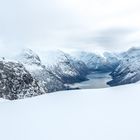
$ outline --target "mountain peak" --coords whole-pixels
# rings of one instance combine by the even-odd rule
[[[27,64],[32,64],[30,65],[35,64],[40,65],[41,63],[41,61],[39,57],[35,52],[30,49],[25,49],[20,53],[19,57],[18,57],[21,62]]]

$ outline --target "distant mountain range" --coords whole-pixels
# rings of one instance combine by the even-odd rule
[[[24,50],[17,56],[12,60],[8,60],[4,58],[1,58],[0,63],[0,97],[12,100],[35,96],[46,93],[62,90],[68,90],[71,88],[67,85],[70,84],[87,80],[86,76],[92,72],[98,71],[103,72],[109,72],[113,79],[107,83],[111,86],[115,86],[120,85],[132,83],[136,82],[140,80],[140,48],[132,48],[127,51],[118,54],[106,52],[102,55],[99,55],[94,53],[88,52],[76,52],[73,54],[69,54],[62,51],[56,51],[52,52],[48,55],[46,53],[46,61],[42,62],[40,58],[36,53],[29,49]],[[47,56],[51,56],[50,58]]]

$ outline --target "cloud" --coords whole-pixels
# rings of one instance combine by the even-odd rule
[[[67,12],[68,11],[60,8],[62,7],[58,7],[56,1],[54,0],[51,1],[47,0],[39,0],[41,1],[35,0],[20,0],[22,1],[16,0],[11,1],[9,0],[4,0],[6,1],[1,1],[0,6],[0,38],[6,46],[9,46],[13,47],[12,45],[21,47],[31,43],[38,42],[42,43],[49,39],[57,30],[70,28],[71,27],[76,26],[76,22],[74,25],[70,21],[74,21],[74,17]]]
[[[68,42],[68,45],[67,46],[77,50],[79,49],[83,50],[98,51],[118,51],[122,51],[127,49],[131,47],[134,42],[132,42],[136,39],[136,35],[137,37],[138,33],[140,33],[137,29],[133,28],[118,28],[116,27],[112,28],[107,28],[95,31],[83,31],[78,34],[74,34],[73,32],[73,36],[67,38],[65,46]],[[138,41],[138,38],[137,39]]]
[[[118,49],[116,50],[121,50],[123,46],[125,48],[130,47],[131,46],[126,46],[127,42],[129,42],[128,38],[129,36],[130,35],[135,32],[137,31],[135,29],[119,28],[110,28],[112,29],[108,29],[100,31],[97,35],[98,36],[93,37],[94,42],[96,43],[100,46],[108,50],[116,51],[114,50]]]
[[[61,49],[69,51],[77,49],[86,50],[109,50],[113,51],[122,49],[122,47],[126,49],[131,46],[139,44],[139,38],[136,36],[139,35],[140,29],[140,24],[139,17],[140,9],[139,11],[140,0],[127,0],[122,1],[120,0],[116,1],[108,0],[69,0],[31,0],[5,0],[0,2],[0,48],[1,54],[5,54],[1,52],[6,52],[9,50],[14,53],[16,49],[18,50],[27,47],[37,51],[44,51],[50,49]]]

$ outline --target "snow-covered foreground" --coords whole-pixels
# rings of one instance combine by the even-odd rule
[[[70,91],[58,92],[50,94],[43,95],[36,97],[28,99],[13,101],[8,101],[1,99],[0,108],[0,139],[3,140],[140,140],[140,90],[140,84],[133,84],[124,86],[111,88],[86,90]]]

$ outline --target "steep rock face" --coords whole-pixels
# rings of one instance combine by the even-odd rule
[[[63,83],[68,84],[82,81],[86,80],[86,76],[89,72],[89,70],[86,65],[85,63],[70,56],[69,54],[59,51],[58,53],[57,51],[57,56],[55,56],[56,61],[55,61],[49,66],[49,70],[53,72],[53,73],[58,76],[57,77],[63,81]]]
[[[0,63],[0,97],[3,98],[11,100],[20,99],[22,98],[36,96],[44,93],[44,91],[40,86],[39,84],[31,75],[25,68],[22,64],[15,62],[9,61],[5,61],[1,60]]]
[[[126,52],[125,52],[120,55],[121,61],[119,65],[111,74],[113,80],[107,83],[112,86],[121,85],[125,84],[134,83],[140,80],[140,49],[138,48],[132,48],[130,49]]]
[[[31,70],[30,71],[33,76],[34,77],[36,77],[34,78],[38,80],[42,83],[41,87],[42,86],[46,92],[52,92],[62,90],[66,90],[68,87],[65,86],[63,82],[62,82],[60,78],[56,77],[58,76],[56,75],[49,70],[44,66],[40,66],[39,68],[35,68],[35,66],[33,66],[34,68],[34,70],[29,69]],[[28,67],[27,68],[28,70]]]

